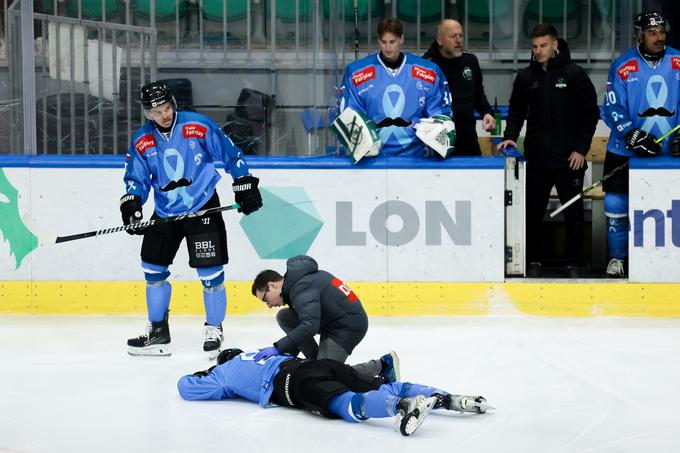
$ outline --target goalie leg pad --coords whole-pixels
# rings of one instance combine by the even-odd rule
[[[375,123],[364,115],[350,108],[346,108],[333,122],[331,126],[337,134],[341,143],[346,149],[353,163],[355,164],[366,155],[370,157],[378,155],[381,144]]]

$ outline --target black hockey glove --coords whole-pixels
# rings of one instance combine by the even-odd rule
[[[655,142],[656,138],[653,134],[650,134],[641,129],[633,129],[624,136],[624,141],[626,148],[633,152],[640,157],[653,157],[657,156],[662,146]]]
[[[120,209],[122,216],[123,224],[126,225],[137,223],[141,221],[143,217],[141,199],[138,195],[127,194],[120,198]],[[144,229],[131,229],[126,231],[129,235],[139,234],[143,234]]]
[[[680,157],[680,133],[676,132],[673,136],[673,140],[671,142],[671,146],[670,150],[672,158],[673,157]]]
[[[235,196],[235,202],[239,204],[238,212],[248,215],[258,210],[263,205],[261,195],[258,187],[259,179],[252,176],[244,176],[237,179],[232,185]]]

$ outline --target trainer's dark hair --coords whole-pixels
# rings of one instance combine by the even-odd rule
[[[556,40],[558,35],[555,27],[551,24],[545,23],[537,24],[533,29],[530,34],[531,39],[545,36],[549,36]]]
[[[251,290],[253,296],[255,296],[257,291],[265,291],[268,286],[268,282],[275,282],[283,280],[283,276],[276,271],[267,269],[260,272],[256,277],[253,282]]]
[[[403,36],[404,30],[402,23],[398,19],[394,18],[386,18],[379,23],[377,27],[377,36],[379,39],[386,33],[391,33],[400,38]]]

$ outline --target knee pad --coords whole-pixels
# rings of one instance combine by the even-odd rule
[[[209,267],[201,267],[197,268],[197,272],[203,286],[205,290],[212,291],[217,291],[224,287],[224,275],[223,266],[211,266]]]
[[[170,274],[168,266],[156,265],[142,261],[141,266],[144,273],[147,284],[152,285],[161,285],[165,283]]]
[[[604,200],[604,207],[605,213],[608,218],[615,218],[628,217],[628,201],[629,203],[628,195],[616,193],[606,193]]]

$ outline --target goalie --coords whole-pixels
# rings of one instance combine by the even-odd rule
[[[455,142],[455,128],[452,120],[451,96],[446,79],[436,64],[409,53],[400,52],[404,40],[402,24],[396,19],[388,18],[379,23],[377,31],[380,52],[361,59],[348,65],[339,94],[340,114],[332,124],[354,164],[366,156],[376,156],[379,152],[387,156],[424,156],[426,145],[445,158],[451,155]]]

